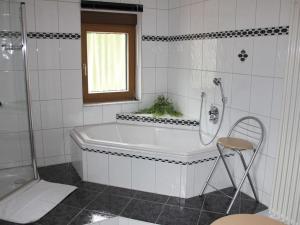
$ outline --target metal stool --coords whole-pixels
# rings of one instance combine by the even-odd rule
[[[209,182],[213,174],[220,159],[222,159],[223,162],[232,184],[236,191],[226,212],[228,215],[237,197],[246,178],[248,178],[249,182],[255,198],[257,202],[259,200],[249,173],[251,167],[257,154],[261,148],[265,135],[265,130],[263,125],[261,121],[255,117],[250,116],[246,116],[238,120],[233,126],[230,130],[227,137],[222,137],[217,140],[217,147],[219,154],[206,181],[204,186],[201,192],[200,196],[203,195],[208,185],[209,186],[217,190],[219,190],[209,183]],[[224,148],[235,152],[239,155],[245,171],[241,181],[238,186],[236,186],[227,164],[223,154]],[[248,165],[246,164],[242,151],[251,151],[252,149],[253,153]]]
[[[238,214],[236,215],[232,215],[224,217],[221,218],[212,223],[211,225],[254,225],[284,225],[284,224],[271,218],[263,216],[258,215],[242,214]]]

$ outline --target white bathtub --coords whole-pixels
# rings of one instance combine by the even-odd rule
[[[93,182],[156,193],[186,198],[198,195],[210,168],[217,154],[215,145],[207,147],[201,146],[198,135],[197,130],[187,129],[179,129],[125,124],[119,123],[108,123],[100,125],[73,129],[71,132],[72,141],[71,142],[72,162],[77,171],[81,175],[83,180]],[[224,179],[222,168],[220,168],[220,174],[217,179],[218,186],[225,187],[230,185],[228,179]]]

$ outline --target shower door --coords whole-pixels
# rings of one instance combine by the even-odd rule
[[[25,4],[12,0],[0,0],[0,199],[5,197],[22,186],[37,178],[36,167],[34,158],[32,129],[30,121],[31,117],[29,109],[30,105],[28,90],[28,78],[26,58],[26,39]]]

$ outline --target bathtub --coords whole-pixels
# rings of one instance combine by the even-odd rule
[[[106,124],[76,128],[71,131],[71,156],[73,165],[83,180],[91,182],[156,193],[185,198],[193,197],[199,194],[214,160],[216,159],[217,154],[215,145],[205,147],[200,144],[197,130],[193,129],[181,129],[151,126],[116,123],[106,123]],[[224,169],[221,164],[220,168],[216,171],[215,182],[218,187],[223,188],[230,186],[230,182],[224,175]],[[231,160],[230,154],[227,154],[227,160]]]

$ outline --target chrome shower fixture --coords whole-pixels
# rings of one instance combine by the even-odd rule
[[[222,83],[222,79],[220,78],[215,78],[214,77],[213,82],[215,85],[220,87],[221,97],[222,102],[225,103],[226,103],[226,98],[224,94],[224,91]]]
[[[209,115],[209,121],[213,123],[213,124],[217,124],[219,122],[217,130],[210,140],[207,142],[205,142],[203,138],[201,125],[202,123],[202,115],[204,98],[206,97],[206,93],[205,92],[201,92],[201,96],[200,113],[200,117],[199,122],[200,120],[199,130],[198,135],[199,133],[200,142],[205,146],[211,144],[215,139],[220,131],[224,116],[225,107],[226,101],[226,97],[225,97],[221,78],[214,78],[213,81],[214,84],[220,88],[221,99],[222,103],[222,109],[221,114],[218,107],[214,105],[211,105],[208,113]]]
[[[218,107],[217,107],[213,105],[211,105],[210,108],[209,113],[208,111],[209,115],[209,122],[210,120],[213,124],[217,124],[219,119],[219,111]]]
[[[22,50],[23,46],[22,44],[18,45],[4,44],[0,46],[4,49],[3,50],[7,51],[18,50]]]
[[[221,78],[214,78],[213,81],[213,83],[217,86],[221,85]]]

